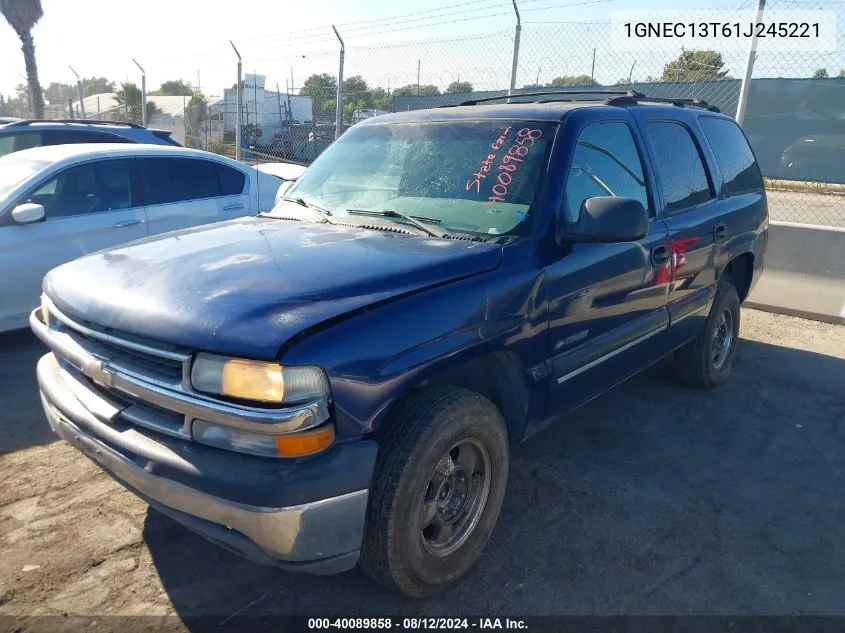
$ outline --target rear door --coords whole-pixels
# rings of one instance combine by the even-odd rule
[[[133,159],[112,159],[88,162],[69,167],[39,183],[16,203],[33,202],[45,206],[45,221],[21,226],[6,216],[0,230],[0,289],[8,319],[25,321],[26,315],[38,305],[42,278],[50,269],[86,254],[147,236],[146,217],[137,195],[137,180],[133,172]]]
[[[566,178],[562,212],[575,222],[582,202],[589,197],[614,195],[639,200],[650,212],[649,233],[637,242],[601,244],[597,243],[575,244],[556,262],[547,267],[546,276],[549,305],[549,369],[552,377],[547,418],[552,418],[583,403],[666,353],[668,275],[662,274],[668,255],[667,228],[656,216],[650,192],[653,187],[627,111],[617,115],[626,119],[588,123],[578,133]],[[576,112],[567,122],[567,127],[573,125],[580,115]]]
[[[149,157],[139,159],[143,183],[144,200],[149,221],[149,231],[151,235],[239,217],[249,213],[249,201],[245,183],[238,178],[234,170],[214,161],[190,157]]]
[[[714,181],[702,148],[692,130],[694,118],[688,120],[653,119],[644,121],[644,134],[650,156],[655,168],[660,196],[660,211],[669,231],[671,258],[667,265],[671,284],[668,307],[674,343],[680,343],[699,327],[707,312],[715,292],[717,261],[720,244],[726,240],[733,204],[717,196]],[[694,316],[683,327],[678,326],[690,317]]]

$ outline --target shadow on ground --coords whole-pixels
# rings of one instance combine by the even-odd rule
[[[842,397],[845,359],[745,340],[729,385],[707,393],[675,386],[664,366],[658,366],[581,409],[569,419],[515,449],[507,495],[499,524],[481,561],[467,577],[438,597],[414,602],[382,591],[355,570],[332,578],[296,575],[246,562],[201,539],[157,512],[149,510],[143,534],[167,594],[181,616],[216,615],[225,631],[234,612],[245,615],[294,614],[571,614],[843,614],[840,579],[845,575],[845,542],[841,537],[845,516],[845,401]]]
[[[37,445],[47,444],[58,439],[51,430],[45,418],[39,396],[35,376],[37,360],[48,350],[29,330],[19,330],[0,334],[0,359],[0,386],[3,396],[0,406],[0,455]]]

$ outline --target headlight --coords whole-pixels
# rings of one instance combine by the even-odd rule
[[[283,367],[277,363],[224,357],[210,354],[201,353],[196,356],[192,367],[191,380],[193,387],[198,391],[241,399],[277,403],[293,404],[328,396],[329,392],[328,380],[322,369],[313,366],[293,367]]]
[[[329,447],[334,442],[334,427],[330,424],[312,430],[296,433],[277,435],[258,433],[230,427],[221,426],[197,419],[192,424],[192,435],[197,442],[228,450],[268,457],[299,457],[318,453]]]

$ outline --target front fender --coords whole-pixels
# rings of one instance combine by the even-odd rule
[[[545,401],[546,375],[535,367],[544,364],[547,341],[547,329],[543,277],[536,271],[509,269],[505,266],[495,271],[431,289],[353,316],[317,332],[283,352],[280,359],[284,365],[315,364],[323,367],[329,375],[338,434],[342,438],[360,437],[376,430],[392,404],[419,383],[463,362],[481,355],[504,350],[517,353],[524,367],[529,395],[529,415],[536,410],[540,416]]]

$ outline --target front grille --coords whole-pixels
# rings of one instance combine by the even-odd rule
[[[86,334],[77,333],[79,338],[91,344],[95,355],[104,357],[110,362],[129,369],[133,374],[153,379],[159,382],[179,382],[182,378],[184,361],[156,355],[119,345],[110,341],[95,338]]]

